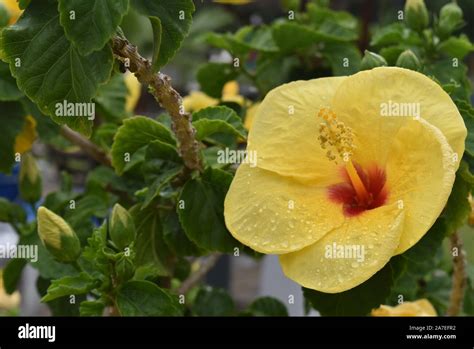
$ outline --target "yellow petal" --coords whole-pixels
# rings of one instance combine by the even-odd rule
[[[6,8],[10,14],[10,19],[9,23],[10,25],[15,23],[16,22],[23,11],[19,8],[17,0],[0,0],[0,4],[4,4]]]
[[[363,145],[366,157],[383,163],[387,154],[386,149],[392,138],[386,136],[391,132],[393,137],[399,127],[404,126],[400,121],[408,121],[414,118],[409,116],[382,116],[381,112],[389,106],[401,106],[402,103],[420,107],[420,117],[424,119],[441,130],[453,150],[458,154],[458,158],[462,158],[467,131],[462,118],[454,103],[446,92],[436,83],[424,75],[415,71],[394,67],[380,67],[353,75],[344,80],[333,97],[333,108],[337,115],[355,129],[366,130],[361,136],[366,140]]]
[[[359,73],[347,78],[340,86],[334,96],[332,106],[338,117],[354,130],[355,143],[354,160],[364,165],[373,162],[386,169],[389,202],[402,201],[407,211],[400,245],[395,254],[402,253],[419,241],[432,225],[441,212],[446,203],[452,188],[455,173],[464,149],[466,130],[463,120],[451,99],[435,82],[423,75],[406,69],[390,67],[383,67]],[[420,114],[399,116],[394,113],[389,116],[382,116],[383,108],[403,105],[419,106]]]
[[[252,127],[258,108],[259,107],[261,103],[257,102],[248,108],[245,118],[244,125],[247,130],[250,130]]]
[[[422,299],[412,302],[405,302],[401,304],[394,307],[385,305],[381,305],[378,309],[373,309],[371,315],[374,316],[437,316],[436,311],[430,302],[426,299]]]
[[[125,76],[125,80],[124,80],[128,90],[128,93],[126,99],[126,110],[131,113],[134,111],[139,100],[141,95],[141,85],[137,78],[136,78],[134,74],[128,72]]]
[[[19,153],[22,154],[30,150],[37,137],[36,126],[37,125],[36,120],[30,115],[25,118],[25,123],[21,132],[17,136],[15,142],[15,153]]]
[[[240,89],[239,85],[237,81],[233,80],[234,81],[230,81],[225,84],[222,91],[222,95],[223,99],[239,95],[239,91]]]
[[[298,250],[313,243],[321,238],[330,231],[343,223],[344,219],[341,208],[328,200],[326,188],[315,186],[305,185],[274,173],[243,163],[238,169],[225,200],[225,219],[227,227],[233,236],[238,240],[259,252],[271,254],[280,254]]]
[[[209,107],[214,106],[218,104],[218,100],[215,99],[208,96],[204,93],[199,91],[193,91],[187,96],[183,98],[183,103],[184,107],[187,112],[196,112],[202,109]]]
[[[336,165],[327,159],[326,151],[322,149],[318,141],[320,120],[317,116],[319,109],[328,106],[336,90],[345,78],[341,77],[324,78],[308,81],[299,81],[283,85],[271,91],[267,95],[257,111],[254,122],[249,134],[248,149],[257,151],[259,167],[287,176],[312,183],[320,183],[330,180],[334,180],[334,176]]]
[[[403,232],[396,254],[402,253],[418,242],[434,223],[443,209],[451,192],[455,177],[457,162],[453,156],[453,152],[446,139],[439,129],[420,118],[419,122],[413,119],[400,129],[392,144],[389,153],[389,160],[386,165],[387,175],[387,185],[389,193],[389,202],[396,202],[401,199],[406,210],[406,214]]]
[[[314,244],[299,251],[279,256],[284,275],[305,287],[328,293],[336,293],[348,290],[366,281],[382,268],[389,261],[398,245],[403,225],[404,210],[398,208],[396,204],[392,204],[367,211],[360,216],[348,218],[342,226],[332,231]]]

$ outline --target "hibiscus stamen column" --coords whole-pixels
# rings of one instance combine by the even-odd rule
[[[327,155],[328,159],[337,162],[338,158],[343,160],[346,163],[345,168],[353,187],[356,192],[358,199],[362,202],[367,202],[370,196],[360,176],[351,159],[354,150],[353,139],[353,131],[342,122],[338,120],[336,114],[332,111],[326,108],[322,108],[317,115],[324,120],[320,125],[319,131],[320,133],[319,140],[322,148],[324,149],[328,148]]]
[[[347,163],[345,168],[353,186],[353,187],[356,192],[357,196],[361,202],[366,202],[369,200],[370,196],[354,165],[353,164],[352,160],[348,159]]]

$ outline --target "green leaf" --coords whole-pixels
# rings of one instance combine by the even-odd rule
[[[404,260],[407,264],[409,272],[418,276],[422,276],[431,271],[436,263],[437,253],[440,249],[443,240],[446,235],[448,225],[445,218],[439,218],[426,234],[423,237],[420,241],[411,248],[402,254],[393,258],[389,263],[394,263],[396,259]]]
[[[4,198],[0,197],[0,222],[11,223],[26,223],[26,214],[22,207],[17,204],[11,202]]]
[[[196,129],[196,137],[198,140],[202,140],[216,133],[228,133],[241,138],[246,139],[247,133],[242,123],[242,119],[236,114],[234,110],[224,106],[219,106],[217,107],[209,107],[201,110],[193,114],[193,125]]]
[[[79,259],[79,263],[83,269],[95,277],[100,278],[103,276],[103,278],[108,280],[112,272],[113,272],[108,259],[104,252],[107,244],[107,225],[105,222],[100,228],[96,228],[87,240],[87,246],[84,248],[81,259]]]
[[[87,1],[79,0],[59,0],[60,23],[64,28],[67,37],[75,46],[82,55],[87,55],[103,48],[115,33],[124,15],[128,12],[129,0],[92,0]]]
[[[159,287],[155,284],[147,281],[127,281],[119,290],[117,296],[117,304],[119,311],[122,316],[181,316],[182,314],[179,304],[175,298]]]
[[[470,315],[470,316],[474,315],[474,290],[472,286],[472,281],[473,280],[469,279],[467,280],[467,284],[463,305],[463,311],[466,315]]]
[[[301,24],[290,22],[283,22],[273,26],[273,38],[280,49],[285,52],[299,51],[317,43],[322,41],[322,36],[318,34],[315,30]]]
[[[201,288],[198,293],[194,302],[192,309],[193,314],[197,316],[231,316],[235,314],[235,305],[233,300],[229,294],[224,290],[207,287],[205,288]]]
[[[99,317],[103,315],[104,311],[106,305],[100,300],[95,300],[97,301],[83,301],[80,305],[80,316],[86,316]]]
[[[447,203],[442,215],[446,217],[447,227],[446,233],[449,235],[453,233],[462,226],[466,224],[468,218],[471,211],[471,206],[468,200],[468,196],[471,191],[472,184],[468,183],[458,171],[456,177],[451,194],[450,195]]]
[[[461,115],[462,116],[467,129],[468,130],[466,142],[466,151],[469,155],[474,156],[474,108],[468,101],[460,100],[455,100],[456,104]]]
[[[15,25],[7,27],[1,32],[0,43],[0,56],[10,64],[10,68],[17,81],[18,86],[29,98],[35,102],[43,113],[52,117],[54,121],[60,124],[66,124],[72,128],[88,136],[91,132],[92,121],[88,119],[89,115],[83,115],[61,116],[56,109],[63,103],[89,103],[95,95],[100,84],[108,80],[112,71],[113,57],[110,47],[106,46],[101,50],[83,57],[74,46],[68,41],[60,24],[56,0],[46,0],[31,3]]]
[[[63,296],[46,303],[49,308],[52,316],[60,317],[75,317],[79,316],[79,304],[85,300],[85,295],[75,295],[75,303],[71,303],[71,300],[69,296]],[[51,280],[40,277],[38,277],[36,284],[38,292],[40,296],[44,296],[46,294],[47,290],[51,283]]]
[[[48,302],[61,297],[65,296],[83,294],[87,293],[93,289],[98,286],[97,281],[88,274],[84,272],[82,272],[75,276],[67,276],[57,280],[52,281],[51,285],[48,287],[47,294],[42,298],[41,302]]]
[[[160,54],[161,42],[163,29],[162,27],[161,20],[157,17],[149,17],[152,26],[153,34],[154,37],[153,44],[152,68],[154,73],[158,72],[160,68],[159,64]]]
[[[435,266],[441,261],[442,245],[443,240],[447,234],[447,226],[446,219],[441,216],[419,242],[407,251],[400,255],[392,258],[389,263],[393,269],[399,271],[395,278],[390,299],[392,303],[398,302],[398,296],[402,295],[405,300],[413,301],[419,298],[418,295],[419,281],[432,271]]]
[[[384,46],[404,44],[407,45],[421,45],[422,41],[419,35],[415,32],[405,26],[404,24],[396,22],[382,27],[375,31],[370,43],[371,46]]]
[[[38,234],[35,233],[27,236],[22,236],[19,243],[21,245],[38,245],[38,258],[37,262],[29,264],[34,268],[37,269],[41,277],[45,279],[58,279],[67,276],[76,274],[76,270],[69,264],[63,264],[55,260],[49,252],[44,246],[39,238]]]
[[[174,211],[170,211],[172,212],[167,213],[163,220],[163,236],[165,241],[168,246],[176,255],[183,256],[194,256],[202,254],[196,244],[189,240],[181,226],[177,213]]]
[[[450,37],[444,41],[439,44],[438,49],[442,52],[452,57],[456,57],[462,59],[468,54],[474,50],[474,46],[466,35],[463,34],[459,37]]]
[[[278,52],[278,47],[273,39],[272,30],[270,26],[263,25],[258,27],[252,26],[245,26],[240,29],[234,34],[233,38],[233,42],[236,42],[240,45],[247,48],[247,50],[255,50],[266,53],[271,53]]]
[[[114,121],[119,120],[127,115],[126,106],[126,99],[128,94],[128,90],[122,74],[116,74],[105,84],[100,86],[97,94],[94,99],[103,114],[111,120]]]
[[[291,75],[292,71],[300,67],[302,63],[294,56],[278,56],[278,57],[267,59],[257,63],[256,80],[256,84],[261,94],[264,95],[274,88],[284,83],[291,81]]]
[[[272,297],[261,297],[252,302],[250,306],[247,308],[246,312],[253,316],[267,316],[284,317],[288,316],[288,311],[284,304],[280,301]]]
[[[10,173],[12,167],[15,162],[15,142],[16,138],[20,133],[23,127],[25,120],[25,113],[21,104],[17,102],[0,102],[0,124],[6,126],[0,139],[0,172],[6,173]]]
[[[16,80],[12,77],[10,72],[9,65],[5,63],[0,61],[0,101],[15,101],[20,99],[25,95],[17,88]]]
[[[186,183],[179,198],[179,202],[184,203],[184,208],[178,204],[177,210],[181,224],[187,235],[199,247],[212,251],[232,252],[235,247],[242,246],[230,234],[227,229],[224,220],[224,199],[233,177],[227,172],[217,169],[208,168],[202,176],[191,180]]]
[[[169,249],[164,240],[159,211],[152,207],[145,209],[140,209],[140,205],[136,205],[130,209],[130,213],[133,217],[137,235],[135,243],[136,258],[135,263],[137,267],[145,267],[151,265],[155,268],[156,274],[162,276],[167,276],[171,274],[173,257]]]
[[[150,118],[141,116],[125,119],[123,124],[119,129],[115,137],[114,143],[112,147],[112,163],[118,174],[122,174],[127,163],[125,160],[127,153],[130,157],[136,152],[153,141],[158,140],[171,145],[175,145],[176,143],[171,133],[166,127]]]
[[[338,76],[343,76],[350,75],[354,74],[360,70],[361,62],[361,55],[359,49],[355,45],[351,44],[343,43],[327,43],[322,50],[322,53],[329,63],[333,72],[333,75]]]
[[[161,34],[161,39],[158,60],[154,62],[154,69],[157,70],[167,64],[176,53],[180,47],[182,42],[188,33],[192,23],[192,15],[195,10],[194,4],[192,0],[133,0],[132,4],[138,11],[146,16],[159,18],[162,27]]]
[[[16,258],[18,259],[11,259],[3,270],[2,276],[3,278],[3,287],[7,294],[11,294],[16,291],[19,282],[22,274],[22,272],[28,261],[25,259]]]
[[[329,42],[334,42],[353,41],[358,39],[358,26],[357,19],[349,13],[340,11],[334,11],[328,8],[324,8],[313,4],[308,4],[308,13],[311,23],[321,37],[322,40]]]
[[[146,150],[145,160],[142,166],[141,170],[145,177],[145,181],[149,186],[145,199],[143,203],[143,208],[147,207],[160,193],[163,187],[179,174],[183,169],[183,163],[175,147],[160,141],[153,141],[148,146]]]
[[[362,284],[344,292],[333,294],[324,293],[306,288],[303,288],[305,298],[309,301],[313,308],[319,311],[322,316],[364,316],[370,313],[371,310],[378,307],[384,303],[390,292],[394,276],[394,272],[390,264],[388,264],[368,280]]]
[[[461,62],[456,66],[454,66],[451,57],[446,59],[439,59],[434,63],[424,66],[424,75],[433,76],[439,81],[441,85],[454,83],[457,87],[450,95],[453,100],[458,99],[469,100],[471,92],[470,82],[467,76],[467,66]]]
[[[237,69],[234,69],[232,65],[224,63],[207,63],[199,68],[197,75],[197,79],[201,87],[201,90],[208,95],[215,98],[221,98],[224,85],[228,82],[235,79],[238,75]]]
[[[81,242],[85,242],[90,235],[94,227],[94,218],[104,218],[108,215],[110,204],[108,194],[103,190],[96,188],[93,192],[87,193],[79,199],[76,199],[75,205],[75,209],[70,209],[68,208],[63,216],[76,233],[81,241]]]
[[[384,57],[389,65],[390,66],[395,65],[398,58],[406,49],[406,46],[402,45],[395,45],[393,46],[385,47],[380,50],[380,55]]]
[[[17,0],[19,5],[19,8],[23,10],[27,8],[29,5],[31,1],[32,0]]]

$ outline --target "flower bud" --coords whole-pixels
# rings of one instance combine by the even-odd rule
[[[116,204],[113,209],[110,222],[110,235],[112,240],[117,247],[122,250],[129,246],[131,242],[133,242],[136,236],[136,232],[134,224],[133,219],[126,209],[120,205]]]
[[[30,153],[22,154],[21,167],[19,177],[19,185],[20,195],[22,199],[32,204],[36,203],[41,197],[42,191],[42,179],[39,172],[37,164],[34,157]]]
[[[461,8],[454,2],[445,5],[441,8],[439,17],[438,28],[438,32],[443,38],[448,36],[454,31],[460,27],[463,23],[463,12]]]
[[[67,263],[76,261],[80,254],[81,250],[80,242],[77,236],[73,230],[64,219],[43,206],[38,209],[37,217],[38,227],[38,234],[44,245],[53,256],[60,262]]]
[[[407,0],[405,4],[405,19],[408,27],[414,30],[420,31],[427,27],[429,23],[429,14],[425,4],[423,0]]]
[[[373,68],[383,66],[388,66],[387,62],[384,57],[375,53],[365,50],[364,56],[361,62],[361,70],[369,70]]]
[[[416,55],[412,51],[408,49],[401,53],[397,60],[396,65],[396,66],[416,71],[419,71],[421,67],[421,64],[419,60]]]

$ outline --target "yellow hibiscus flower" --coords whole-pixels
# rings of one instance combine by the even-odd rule
[[[196,112],[200,110],[208,107],[215,106],[219,104],[219,100],[215,99],[200,91],[192,91],[189,95],[183,98],[183,105],[186,111],[191,112]],[[228,81],[224,86],[222,92],[222,102],[233,102],[238,104],[242,106],[245,102],[245,98],[238,93],[240,89],[239,84],[235,81]]]
[[[10,19],[9,23],[10,25],[16,23],[16,22],[23,11],[19,8],[17,0],[0,0],[0,5],[4,5],[7,10],[10,14]]]
[[[378,308],[372,310],[371,315],[376,317],[387,316],[437,316],[436,311],[430,302],[426,299],[422,299],[412,302],[405,302],[401,304],[394,307],[385,305],[382,305]]]
[[[462,118],[451,99],[439,85],[420,73],[396,67],[382,67],[345,77],[335,77],[289,83],[270,92],[259,107],[248,140],[248,150],[257,153],[257,166],[240,165],[225,200],[225,221],[230,232],[239,241],[262,253],[279,255],[283,272],[291,279],[305,287],[328,293],[336,293],[348,290],[366,281],[384,266],[392,256],[402,253],[418,242],[433,224],[446,204],[464,148],[467,131]]]
[[[132,113],[135,109],[137,105],[141,95],[141,85],[135,75],[129,72],[128,71],[125,75],[124,79],[128,92],[126,99],[126,110]]]
[[[23,154],[31,149],[37,137],[37,133],[36,128],[37,124],[35,119],[30,115],[26,117],[25,123],[22,130],[18,135],[15,140],[15,153]]]

